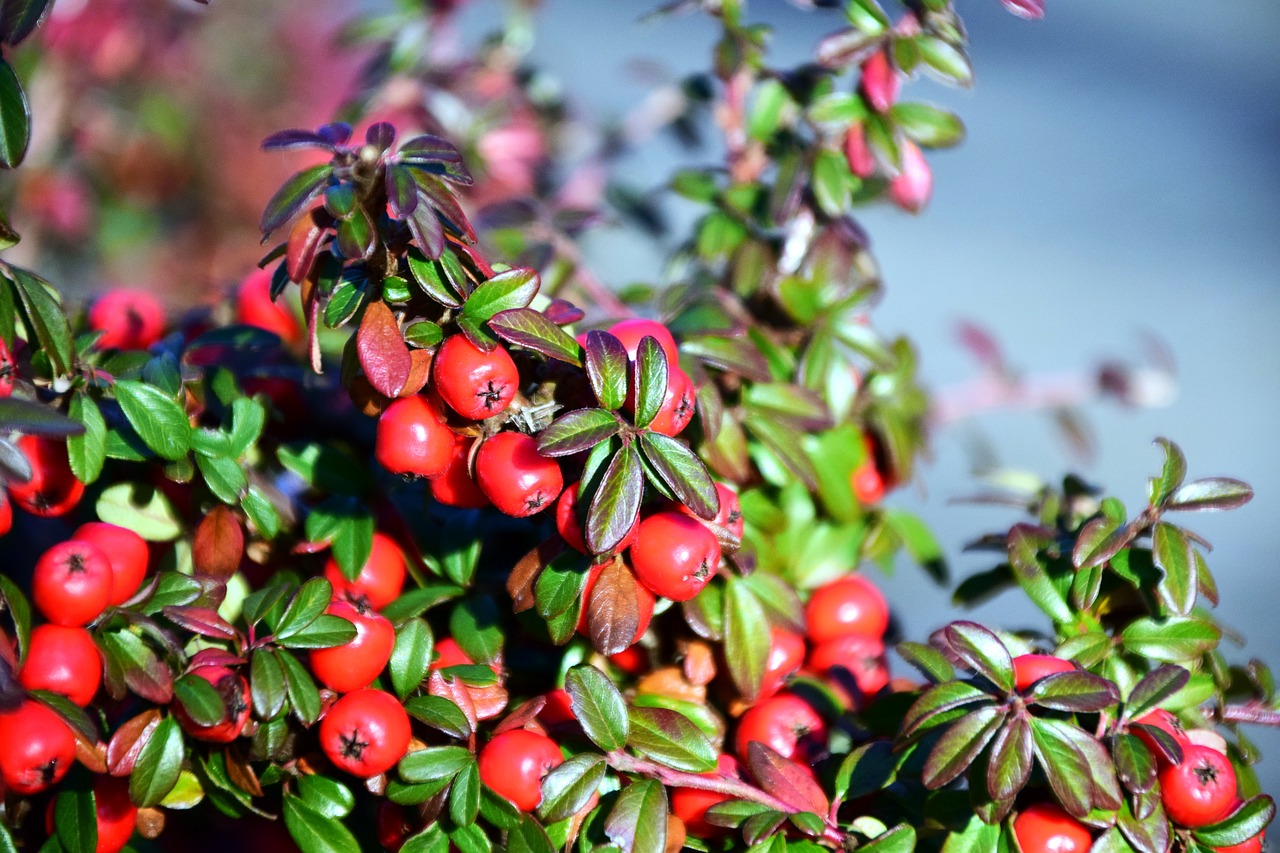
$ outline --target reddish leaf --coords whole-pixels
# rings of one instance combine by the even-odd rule
[[[428,694],[450,700],[459,708],[467,719],[470,728],[474,731],[478,723],[478,716],[476,706],[466,685],[458,679],[447,679],[437,671],[432,671],[428,678]]]
[[[549,563],[563,550],[563,541],[557,536],[553,536],[529,552],[516,563],[508,577],[506,588],[513,601],[513,612],[518,613],[534,608],[535,602],[534,586],[539,575],[545,567]]]
[[[638,583],[633,573],[621,559],[615,559],[603,569],[597,581],[587,606],[587,618],[589,634],[593,646],[599,653],[607,655],[619,652],[632,645],[639,627],[639,594]]]
[[[108,772],[114,776],[128,776],[132,771],[139,753],[160,720],[160,711],[156,708],[152,708],[128,720],[119,727],[108,744],[106,759]]]
[[[381,301],[373,301],[367,307],[358,332],[356,345],[360,364],[369,382],[376,391],[387,397],[396,397],[409,380],[413,365],[409,350],[405,343],[397,322],[389,307]]]
[[[524,702],[509,714],[493,728],[493,732],[495,736],[505,731],[523,728],[535,720],[546,704],[546,697],[540,695]]]
[[[170,620],[196,634],[217,639],[234,640],[239,632],[214,611],[206,608],[178,606],[163,607],[162,613]]]
[[[227,581],[239,567],[244,551],[244,536],[240,523],[233,510],[224,505],[218,505],[204,517],[195,533],[193,544],[193,559],[196,572]]]
[[[1043,18],[1045,13],[1045,0],[1001,0],[1006,10],[1019,17],[1030,20],[1039,20]]]
[[[301,282],[306,278],[313,268],[317,254],[332,220],[321,207],[315,207],[310,213],[299,218],[291,230],[287,243],[286,254],[286,266],[290,280],[296,282]]]
[[[807,770],[766,745],[753,740],[748,747],[748,764],[752,775],[765,791],[799,812],[811,812],[821,815],[826,815],[831,805],[821,787]]]
[[[246,659],[221,649],[209,648],[200,651],[193,655],[189,663],[189,670],[204,666],[221,666],[232,667],[241,666],[247,663]]]

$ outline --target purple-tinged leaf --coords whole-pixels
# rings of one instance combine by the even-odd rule
[[[418,187],[411,170],[397,163],[391,163],[386,168],[385,181],[389,212],[392,218],[401,220],[413,214],[419,205]]]
[[[332,167],[327,164],[321,164],[304,170],[289,178],[268,202],[260,220],[260,228],[265,237],[298,214],[322,192],[332,175]]]
[[[291,150],[307,148],[318,148],[330,151],[334,151],[334,143],[329,139],[314,131],[299,129],[288,129],[273,134],[264,139],[261,145],[262,149],[268,151]]]
[[[584,753],[572,757],[543,777],[541,785],[542,797],[538,807],[538,814],[549,823],[568,819],[582,810],[596,793],[605,776],[606,766],[601,756],[588,753]]]
[[[541,433],[538,440],[538,452],[544,456],[554,457],[571,455],[588,449],[618,433],[621,425],[616,416],[601,408],[575,410],[562,415]]]
[[[473,184],[473,178],[463,163],[461,155],[451,143],[436,136],[425,135],[406,140],[397,153],[397,158],[404,163],[455,183],[468,186]]]
[[[1171,764],[1180,764],[1183,757],[1182,746],[1170,733],[1157,726],[1140,723],[1130,724],[1129,731],[1146,735],[1144,742],[1157,758]]]
[[[1034,751],[1029,719],[1026,713],[1012,713],[993,743],[990,757],[987,767],[987,791],[994,801],[1003,801],[1016,796],[1028,782],[1033,764]]]
[[[1165,454],[1165,458],[1161,474],[1158,478],[1151,478],[1149,499],[1152,506],[1161,506],[1166,499],[1184,483],[1187,467],[1185,456],[1177,444],[1161,436],[1153,442],[1162,448]]]
[[[1123,799],[1114,764],[1110,753],[1104,744],[1090,733],[1077,726],[1061,720],[1049,721],[1069,740],[1073,743],[1084,757],[1090,769],[1093,807],[1111,811],[1119,808]]]
[[[577,322],[585,317],[585,312],[573,303],[561,298],[553,298],[543,311],[548,320],[559,326]]]
[[[1157,708],[1160,704],[1183,688],[1189,682],[1190,674],[1185,668],[1166,663],[1145,675],[1132,690],[1126,703],[1124,715],[1125,719],[1136,719]]]
[[[1091,811],[1093,799],[1093,788],[1089,763],[1073,741],[1064,736],[1054,721],[1037,718],[1032,718],[1032,732],[1035,755],[1060,805],[1069,813],[1078,818],[1083,817]]]
[[[581,346],[546,314],[530,308],[516,308],[498,312],[488,319],[489,327],[501,338],[510,343],[576,366],[581,366]]]
[[[445,239],[443,226],[433,207],[429,204],[424,204],[421,196],[407,222],[414,241],[425,256],[433,260],[440,258],[444,252]]]
[[[1007,540],[1007,551],[1013,575],[1030,599],[1056,623],[1069,623],[1073,618],[1073,614],[1065,599],[1049,577],[1038,552],[1053,541],[1048,531],[1026,524],[1017,524],[1010,530]]]
[[[328,141],[334,146],[340,146],[346,144],[351,138],[353,130],[350,124],[343,122],[333,122],[320,126],[316,131],[319,136]]]
[[[1171,849],[1172,833],[1169,821],[1158,796],[1148,795],[1153,810],[1143,818],[1139,818],[1131,811],[1128,801],[1123,804],[1117,815],[1117,826],[1128,842],[1139,853],[1164,853]]]
[[[1241,844],[1259,835],[1269,825],[1276,815],[1276,806],[1271,797],[1266,795],[1259,795],[1248,800],[1232,811],[1230,815],[1217,823],[1194,830],[1193,835],[1200,843],[1216,848],[1222,848]]]
[[[1005,644],[991,631],[976,623],[960,620],[944,628],[944,635],[952,651],[967,665],[976,672],[986,678],[1006,694],[1013,692],[1015,686],[1012,659]]]
[[[906,712],[900,726],[900,738],[907,738],[924,729],[929,721],[940,714],[971,704],[992,702],[994,698],[991,694],[969,683],[958,681],[946,681],[931,688],[921,695]]]
[[[349,219],[339,222],[337,229],[337,244],[342,253],[349,259],[366,260],[371,257],[376,244],[376,232],[374,226],[363,209],[357,209]]]
[[[327,212],[334,217],[341,220],[349,219],[357,210],[358,203],[355,186],[350,181],[330,184],[324,191],[324,207]]]
[[[713,771],[716,767],[717,751],[705,734],[686,716],[668,708],[632,706],[628,708],[629,729],[628,746],[660,764],[678,770],[697,773]]]
[[[16,46],[24,40],[44,21],[52,5],[52,0],[9,0],[0,5],[0,41],[11,46]]]
[[[301,282],[308,277],[315,265],[321,247],[332,223],[322,208],[317,207],[298,219],[291,231],[286,245],[285,268],[289,281]]]
[[[611,411],[619,409],[624,403],[627,395],[628,377],[628,359],[626,350],[621,341],[612,334],[594,330],[587,333],[586,344],[586,370],[591,387],[602,407]]]
[[[622,790],[604,823],[604,831],[609,840],[627,853],[664,853],[666,848],[668,803],[665,787],[657,781],[642,779],[634,781]]]
[[[633,645],[640,630],[640,585],[633,572],[622,559],[616,559],[609,562],[600,573],[586,606],[587,633],[595,650],[602,655],[615,654]]]
[[[826,815],[830,809],[830,804],[825,794],[808,769],[785,757],[767,745],[758,741],[752,741],[748,746],[747,761],[752,777],[756,779],[761,788],[797,812],[810,812],[820,815]]]
[[[883,39],[880,33],[869,33],[857,28],[849,28],[827,36],[820,41],[816,50],[816,56],[818,63],[828,68],[837,69],[849,67],[861,63],[879,50]]]
[[[383,301],[371,301],[367,306],[356,337],[356,346],[359,362],[370,384],[379,393],[392,398],[398,396],[408,380],[412,369],[412,359],[395,317],[391,310]]]
[[[1126,536],[1127,530],[1121,523],[1101,515],[1087,523],[1080,529],[1072,555],[1072,562],[1077,569],[1100,565],[1113,556],[1132,540],[1132,535]]]
[[[927,789],[936,789],[951,782],[964,772],[991,740],[1004,722],[1007,712],[1003,707],[987,706],[967,714],[951,725],[933,747],[923,769],[921,780]]]
[[[216,639],[233,640],[238,636],[237,630],[212,609],[188,606],[170,606],[162,609],[163,615],[171,621],[195,634]]]
[[[935,684],[951,681],[955,678],[954,668],[946,656],[931,646],[908,641],[897,644],[896,651],[905,662],[914,667]]]
[[[1123,733],[1115,737],[1112,751],[1119,781],[1131,792],[1142,794],[1151,791],[1157,779],[1158,766],[1152,754],[1139,738],[1133,734]]]
[[[646,335],[641,340],[637,347],[634,369],[634,423],[637,428],[647,428],[658,413],[664,401],[668,385],[669,370],[666,355],[660,343],[654,337]]]
[[[627,442],[613,458],[591,499],[587,515],[585,534],[586,543],[592,552],[597,554],[611,552],[630,531],[638,516],[644,481],[638,453],[633,444]]]
[[[365,139],[365,144],[375,146],[380,152],[388,150],[394,143],[396,138],[396,129],[390,122],[378,122],[373,124],[366,130]]]
[[[1236,479],[1221,477],[1199,479],[1183,485],[1171,494],[1163,508],[1167,510],[1190,511],[1211,511],[1235,509],[1248,503],[1254,496],[1253,489],[1248,484]]]
[[[1043,19],[1045,12],[1045,0],[1001,0],[1006,10],[1019,17],[1029,20],[1038,20]]]
[[[1038,680],[1026,693],[1027,702],[1038,706],[1063,711],[1081,713],[1099,711],[1114,705],[1119,701],[1119,691],[1115,684],[1105,678],[1083,671],[1053,673]]]
[[[1164,573],[1156,590],[1161,602],[1175,615],[1184,616],[1190,614],[1195,604],[1198,590],[1197,565],[1194,548],[1182,529],[1165,522],[1157,522],[1153,533],[1152,556],[1154,563]]]
[[[160,705],[166,705],[172,699],[173,677],[168,667],[142,639],[130,631],[113,631],[101,633],[97,639],[105,659],[104,682],[109,694],[115,699],[123,699],[128,690],[147,700]]]
[[[769,382],[772,378],[766,358],[748,337],[700,336],[686,339],[682,342],[681,350],[713,367],[735,373],[754,382]]]
[[[701,460],[686,446],[674,438],[658,433],[646,432],[640,435],[640,443],[646,461],[683,504],[697,516],[707,520],[714,519],[719,511],[719,496],[714,483]]]
[[[420,195],[420,202],[425,201],[435,209],[436,213],[451,230],[462,240],[473,244],[476,240],[476,235],[467,217],[457,201],[452,191],[439,180],[421,170],[410,167],[414,172]]]

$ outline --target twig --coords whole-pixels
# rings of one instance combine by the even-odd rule
[[[1243,705],[1228,705],[1221,708],[1218,712],[1219,719],[1224,722],[1240,722],[1275,727],[1280,727],[1280,712],[1257,702]]]

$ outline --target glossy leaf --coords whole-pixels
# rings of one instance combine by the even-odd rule
[[[1146,618],[1135,620],[1121,634],[1125,649],[1158,661],[1174,663],[1193,660],[1216,646],[1221,637],[1220,629],[1206,621],[1190,617],[1175,617],[1165,620]]]
[[[1067,739],[1049,720],[1032,719],[1032,735],[1037,762],[1043,770],[1057,800],[1073,816],[1082,817],[1088,814],[1092,807],[1093,800],[1090,767],[1085,757],[1071,740]]]
[[[412,367],[412,362],[409,351],[396,319],[391,310],[384,302],[375,300],[369,303],[365,310],[356,338],[356,349],[360,365],[373,388],[385,396],[394,398],[398,396],[408,380]]]
[[[466,715],[455,703],[444,697],[428,695],[410,697],[404,704],[406,711],[417,720],[452,737],[462,739],[470,736],[472,729]]]
[[[611,411],[619,409],[626,400],[629,373],[627,353],[621,342],[614,335],[594,330],[587,333],[585,366],[591,387],[602,407]]]
[[[1225,847],[1240,844],[1258,835],[1269,825],[1276,815],[1276,806],[1271,797],[1263,795],[1249,799],[1232,812],[1229,816],[1215,824],[1196,829],[1193,834],[1197,841],[1215,847]]]
[[[669,370],[666,354],[656,339],[650,336],[644,336],[638,345],[634,367],[634,423],[637,428],[645,428],[653,421],[662,405],[667,391]]]
[[[1048,543],[1042,531],[1029,525],[1021,524],[1013,527],[1009,532],[1007,550],[1011,569],[1016,580],[1035,604],[1057,623],[1069,623],[1074,616],[1064,597],[1049,577],[1038,551]]]
[[[954,622],[944,629],[944,634],[952,650],[971,668],[1006,693],[1013,692],[1014,686],[1012,658],[1002,641],[988,629],[974,622]]]
[[[668,808],[666,790],[660,783],[653,780],[641,779],[633,782],[621,792],[604,824],[604,830],[609,839],[627,853],[664,853],[666,846]]]
[[[990,757],[987,766],[987,790],[993,800],[1003,801],[1014,797],[1028,783],[1033,763],[1034,749],[1029,719],[1026,713],[1015,713],[1010,715],[992,744]]]
[[[20,267],[12,266],[7,268],[24,322],[29,331],[28,339],[34,338],[58,374],[64,375],[70,372],[73,362],[73,343],[70,328],[64,311],[55,294],[51,284],[33,273]]]
[[[958,681],[949,681],[934,686],[921,695],[911,706],[903,717],[900,729],[901,737],[909,737],[919,730],[927,727],[927,723],[933,718],[948,711],[968,705],[983,702],[990,702],[993,698],[991,694],[969,683]]]
[[[304,853],[359,853],[361,847],[343,823],[316,810],[299,797],[286,793],[283,798],[283,813],[285,826],[293,840]]]
[[[426,676],[432,655],[433,641],[431,630],[425,621],[420,618],[412,618],[407,620],[397,628],[395,642],[388,666],[393,689],[399,699],[403,700],[418,687]]]
[[[681,442],[659,433],[647,432],[640,435],[640,444],[646,460],[676,497],[697,516],[704,519],[713,519],[719,511],[719,498],[715,485],[702,461]]]
[[[725,660],[735,686],[745,701],[752,702],[756,699],[763,680],[771,649],[769,624],[763,606],[745,581],[732,577],[725,586],[724,609]]]
[[[31,135],[31,121],[30,108],[27,97],[12,67],[7,61],[0,59],[0,167],[7,169],[15,168],[25,158]]]
[[[674,769],[692,772],[706,772],[715,769],[717,752],[707,737],[695,724],[682,714],[666,708],[632,706],[627,710],[629,729],[627,745],[656,762]]]
[[[541,784],[542,798],[537,811],[544,821],[553,822],[566,819],[580,811],[597,791],[605,776],[606,767],[601,756],[585,753],[571,757],[544,777]]]
[[[463,316],[485,323],[498,312],[527,307],[539,290],[540,282],[537,272],[528,268],[516,268],[499,274],[479,285],[467,300],[463,308]]]
[[[1100,711],[1116,704],[1119,700],[1119,693],[1115,685],[1105,678],[1084,671],[1071,671],[1050,674],[1038,680],[1026,693],[1028,703],[1055,710],[1080,713]]]
[[[579,721],[588,737],[603,750],[608,752],[620,749],[627,743],[630,729],[627,706],[617,688],[605,674],[591,665],[581,664],[570,669],[565,678],[565,688],[569,695],[575,718]]]
[[[1190,673],[1182,667],[1167,664],[1156,668],[1146,675],[1134,686],[1126,703],[1125,717],[1129,719],[1138,719],[1181,690],[1189,681]]]
[[[621,448],[610,463],[588,506],[585,531],[586,543],[593,553],[605,553],[614,549],[629,533],[638,515],[644,488],[644,476],[635,445],[628,443]]]
[[[538,435],[538,451],[542,456],[555,457],[570,455],[587,450],[618,433],[621,428],[618,418],[609,411],[596,408],[576,409],[562,415]]]
[[[332,167],[328,164],[319,164],[296,173],[281,186],[268,202],[260,220],[260,229],[265,236],[287,222],[299,213],[323,191],[332,174]]]
[[[496,312],[488,321],[490,327],[497,336],[510,343],[576,366],[582,365],[581,349],[575,340],[542,312],[529,308],[522,307]]]
[[[118,381],[114,387],[114,394],[126,416],[138,434],[152,450],[165,459],[175,460],[182,458],[189,452],[191,444],[191,427],[185,411],[174,399],[155,387],[136,381]]]
[[[185,753],[183,735],[174,717],[165,717],[158,723],[139,753],[129,780],[129,796],[137,806],[145,807],[157,805],[177,783]]]
[[[1253,489],[1246,483],[1232,478],[1206,478],[1193,481],[1182,486],[1173,492],[1164,505],[1167,510],[1196,511],[1229,510],[1245,505],[1253,498]]]
[[[972,711],[951,725],[937,742],[928,757],[921,778],[927,788],[934,789],[947,784],[962,774],[996,734],[1005,719],[1006,712],[1003,708],[988,706]]]

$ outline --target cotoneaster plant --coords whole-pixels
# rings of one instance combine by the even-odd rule
[[[964,125],[947,111],[902,98],[915,76],[970,83],[965,31],[949,0],[922,0],[888,11],[872,0],[810,3],[834,28],[797,67],[771,65],[768,34],[737,0],[673,3],[659,10],[708,13],[720,30],[709,68],[684,80],[662,121],[680,134],[717,127],[724,158],[672,174],[666,188],[699,211],[673,252],[667,286],[609,289],[591,272],[578,239],[603,220],[657,231],[661,209],[617,180],[618,157],[646,134],[639,117],[584,147],[559,89],[523,56],[525,15],[461,59],[436,49],[463,2],[432,0],[356,19],[345,36],[372,49],[342,120],[271,135],[263,147],[300,168],[271,195],[258,225],[269,248],[256,269],[238,269],[225,304],[170,317],[153,297],[125,289],[98,294],[82,311],[31,270],[0,261],[0,533],[14,556],[0,576],[0,849],[82,853],[219,844],[278,850],[285,832],[304,853],[387,851],[754,851],[1194,853],[1259,850],[1275,809],[1250,767],[1259,756],[1239,724],[1280,722],[1270,670],[1225,657],[1206,542],[1181,524],[1185,512],[1239,508],[1253,492],[1234,478],[1190,479],[1178,446],[1160,438],[1164,461],[1137,513],[1076,480],[997,498],[1029,515],[974,545],[997,553],[997,566],[958,585],[961,604],[1007,591],[1027,595],[1046,619],[1020,632],[953,620],[922,643],[902,639],[872,576],[905,555],[944,580],[942,554],[922,521],[892,504],[891,492],[912,479],[929,411],[909,341],[883,338],[871,320],[882,285],[855,212],[873,203],[920,211],[933,189],[926,151],[960,142]],[[103,42],[184,50],[181,32],[155,11],[105,4],[51,23],[47,55],[76,54],[99,85],[132,86],[130,51],[101,53]],[[0,165],[16,167],[29,145],[29,104],[11,65],[0,59]],[[0,42],[38,41],[48,0],[4,5]],[[1003,0],[1016,15],[1040,17],[1037,0]]]

